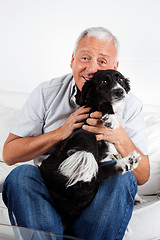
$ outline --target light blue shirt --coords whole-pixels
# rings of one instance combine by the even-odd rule
[[[76,103],[75,97],[77,92],[77,90],[74,79],[72,73],[70,73],[43,83],[38,86],[31,94],[28,99],[21,111],[15,124],[11,132],[16,135],[21,137],[36,136],[52,131],[60,127],[65,122],[69,115],[75,111],[79,107]],[[142,103],[132,93],[128,93],[125,102],[125,106],[122,113],[122,117],[125,124],[125,129],[131,139],[137,148],[144,154],[148,153],[147,149],[146,138],[144,130],[143,109]],[[49,155],[45,154],[33,160],[37,166]]]

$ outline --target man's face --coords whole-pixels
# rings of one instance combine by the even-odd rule
[[[118,62],[116,63],[115,64],[116,53],[116,49],[113,41],[112,40],[110,41],[97,39],[93,37],[87,38],[89,37],[85,36],[79,41],[77,48],[76,53],[72,55],[71,63],[71,67],[73,72],[73,76],[75,80],[77,86],[80,91],[81,91],[84,84],[87,80],[93,77],[94,73],[95,73],[100,70],[113,69],[117,70],[118,66]]]

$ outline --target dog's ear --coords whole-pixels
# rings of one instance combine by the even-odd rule
[[[121,86],[125,89],[125,90],[127,94],[130,90],[130,80],[129,79],[124,77],[120,72],[113,70],[111,70],[115,72],[114,77],[115,75],[116,79]]]
[[[125,90],[127,94],[130,90],[130,83],[129,79],[121,76],[119,78],[118,76],[118,80],[117,78],[119,84],[125,89]]]
[[[94,85],[92,79],[87,81],[86,81],[82,89],[80,102],[80,106],[92,107],[93,103],[94,95]]]
[[[128,78],[125,78],[124,81],[124,88],[127,94],[130,90],[130,82]]]

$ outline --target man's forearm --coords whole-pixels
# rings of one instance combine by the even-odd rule
[[[65,139],[70,136],[75,129],[82,127],[84,119],[88,118],[89,116],[88,112],[90,111],[90,108],[80,107],[80,108],[70,115],[64,124],[57,129],[48,133],[43,134],[39,136],[33,137],[25,137],[23,138],[16,135],[10,133],[4,145],[3,154],[3,158],[5,162],[9,165],[12,165],[18,162],[23,162],[28,161],[37,157],[38,157],[46,152],[50,149],[56,144],[60,141]]]
[[[136,148],[136,147],[128,136],[126,134],[126,136],[120,144],[115,144],[115,146],[117,150],[121,155],[122,157],[126,157],[129,154],[135,150],[141,155],[141,159],[139,164],[137,168],[136,169],[132,171],[137,181],[138,185],[142,185],[146,182],[148,181],[150,174],[150,168],[149,159],[147,155],[141,154],[143,153]]]
[[[120,128],[112,129],[106,128],[100,121],[99,119],[90,119],[86,122],[91,125],[85,125],[84,124],[83,129],[97,134],[96,136],[98,141],[100,140],[104,140],[114,144],[116,149],[120,153],[122,157],[126,157],[129,154],[135,150],[141,154],[141,160],[138,166],[133,172],[134,175],[137,181],[138,185],[141,185],[148,181],[150,174],[150,167],[149,160],[148,156],[145,155],[140,152],[133,143],[126,132],[122,126],[118,127]],[[95,117],[101,117],[100,113],[95,113]]]
[[[11,165],[15,164],[15,163],[28,161],[37,157],[45,153],[61,140],[61,136],[60,131],[58,128],[57,130],[34,137],[24,137],[24,138],[17,136],[13,134],[10,134],[6,141],[4,145],[3,154],[3,158],[6,163],[6,164]]]

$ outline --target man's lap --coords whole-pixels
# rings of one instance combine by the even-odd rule
[[[113,235],[120,236],[121,237],[116,239],[121,239],[124,233],[131,215],[133,209],[134,199],[137,189],[137,184],[135,179],[132,173],[129,172],[125,174],[113,177],[107,180],[100,185],[97,193],[95,197],[89,206],[85,209],[77,220],[74,226],[74,230],[77,236],[83,238],[92,239],[109,239],[111,240]],[[44,201],[44,197],[47,194],[48,199],[46,203],[52,205],[50,209],[54,211],[54,210],[51,198],[41,176],[40,171],[37,167],[30,165],[25,164],[20,166],[13,170],[7,178],[4,185],[3,190],[3,198],[7,206],[8,202],[6,195],[6,187],[10,185],[11,191],[17,191],[23,183],[29,186],[30,191],[38,191],[39,196],[42,194],[40,203]],[[39,185],[38,190],[35,187],[39,180]],[[54,214],[50,216],[57,217],[54,212]],[[60,218],[54,221],[60,221]],[[27,209],[28,213],[31,209]],[[45,203],[43,202],[43,209]],[[55,232],[54,228],[52,231]],[[37,219],[40,221],[42,219]],[[59,227],[61,224],[59,222]]]

